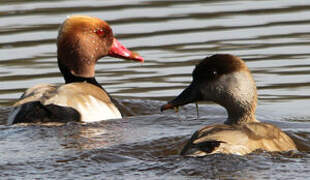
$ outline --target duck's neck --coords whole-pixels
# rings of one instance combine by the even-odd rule
[[[245,105],[239,104],[237,106],[233,106],[225,107],[227,111],[228,115],[228,117],[226,121],[223,123],[230,125],[237,125],[254,122],[260,122],[256,119],[255,115],[256,103],[254,102],[253,104],[249,104]]]
[[[58,61],[58,65],[61,72],[65,80],[66,85],[67,84],[69,83],[80,82],[86,82],[94,85],[102,89],[109,97],[114,105],[117,106],[118,109],[122,109],[123,110],[128,111],[127,109],[123,109],[125,108],[119,104],[115,99],[111,97],[109,93],[96,81],[95,77],[82,77],[76,76],[71,73],[68,68],[67,68]],[[128,114],[130,114],[129,112]]]
[[[81,77],[73,75],[67,68],[58,61],[59,68],[65,80],[66,85],[67,84],[69,83],[80,82],[86,82],[94,85],[102,89],[103,89],[101,85],[96,81],[95,77]]]
[[[251,112],[240,114],[236,114],[235,112],[231,113],[233,112],[228,112],[228,117],[226,121],[225,120],[224,124],[233,125],[237,125],[249,123],[255,122],[259,122],[260,121],[256,120],[255,115],[254,113],[249,113]]]

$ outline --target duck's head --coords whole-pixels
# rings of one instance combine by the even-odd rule
[[[212,101],[219,104],[224,107],[225,107],[228,112],[228,119],[225,123],[229,124],[256,121],[255,117],[255,113],[257,98],[256,86],[252,76],[245,63],[238,57],[227,54],[218,54],[206,58],[196,66],[192,74],[193,80],[189,86],[178,96],[174,99],[161,107],[161,111],[184,105],[189,103],[201,101]]]
[[[118,41],[114,38],[112,30],[107,22],[95,17],[83,16],[71,16],[66,19],[59,29],[59,34],[57,40],[57,46],[58,62],[60,69],[63,74],[70,73],[75,76],[88,78],[89,77],[94,77],[95,73],[95,65],[97,60],[105,56],[110,56],[125,59],[138,61],[143,62],[143,58],[136,53],[132,52],[127,49]]]

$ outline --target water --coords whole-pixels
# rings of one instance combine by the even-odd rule
[[[250,1],[204,1],[200,0],[182,1],[119,1],[83,1],[79,0],[47,1],[37,1],[33,0],[21,1],[0,1],[0,125],[0,157],[1,179],[54,179],[58,178],[71,179],[209,179],[304,179],[309,176],[310,110],[310,71],[310,35],[309,31],[310,19],[310,2],[305,0],[294,1],[288,0]],[[55,41],[59,24],[70,14],[82,14],[100,17],[110,23],[117,38],[129,48],[138,52],[146,59],[143,65],[136,63],[107,57],[99,61],[96,70],[97,80],[119,101],[130,108],[134,115],[123,119],[103,122],[84,124],[79,123],[55,124],[5,125],[10,107],[25,89],[39,83],[47,82],[61,84],[63,80],[57,67]],[[223,121],[226,116],[224,109],[214,104],[200,104],[200,118],[196,119],[195,105],[184,106],[178,114],[171,112],[160,113],[158,107],[176,95],[191,81],[191,72],[198,61],[214,53],[231,53],[243,58],[251,70],[257,83],[259,96],[257,115],[258,120],[272,123],[280,127],[293,137],[301,151],[297,153],[273,153],[257,152],[246,156],[214,155],[203,158],[188,158],[177,155],[187,138],[196,130],[204,125]]]

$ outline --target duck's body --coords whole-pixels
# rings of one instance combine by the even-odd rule
[[[250,72],[244,62],[238,57],[226,54],[221,54],[208,57],[198,64],[193,72],[193,81],[177,98],[162,106],[161,110],[169,109],[187,104],[192,102],[203,101],[213,101],[225,107],[228,113],[228,117],[223,124],[219,124],[207,126],[195,132],[181,152],[182,155],[199,156],[216,153],[223,153],[243,155],[259,149],[267,151],[283,151],[296,150],[296,146],[290,137],[274,125],[259,122],[255,117],[255,113],[257,101],[256,85]]]
[[[220,153],[231,154],[244,155],[252,152],[259,149],[267,151],[287,151],[296,149],[294,142],[285,133],[275,126],[267,123],[253,122],[255,123],[249,123],[238,125],[234,125],[218,124],[214,125],[206,126],[199,130],[195,132],[183,149],[181,153],[183,155],[200,156],[204,156],[208,154]]]
[[[59,35],[57,39],[57,53],[59,69],[64,77],[66,84],[59,86],[48,84],[37,85],[27,90],[23,95],[20,100],[13,105],[14,109],[9,115],[8,124],[27,122],[61,122],[74,121],[91,122],[109,119],[122,118],[121,113],[114,104],[110,96],[95,79],[95,65],[97,60],[107,55],[114,57],[139,61],[143,62],[143,58],[127,49],[114,38],[112,31],[106,22],[94,17],[82,16],[71,16],[62,25],[59,31]]]
[[[59,86],[57,86],[50,84],[40,84],[28,89],[21,98],[14,106],[17,107],[14,113],[12,113],[8,120],[10,124],[15,123],[24,122],[64,122],[73,121],[92,122],[109,119],[122,118],[121,114],[117,108],[112,102],[108,94],[100,88],[89,83],[83,82],[81,83],[71,83]]]

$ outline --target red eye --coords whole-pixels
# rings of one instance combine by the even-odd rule
[[[100,36],[104,36],[102,35],[106,33],[105,32],[103,29],[98,29],[97,31],[96,29],[96,34]]]

